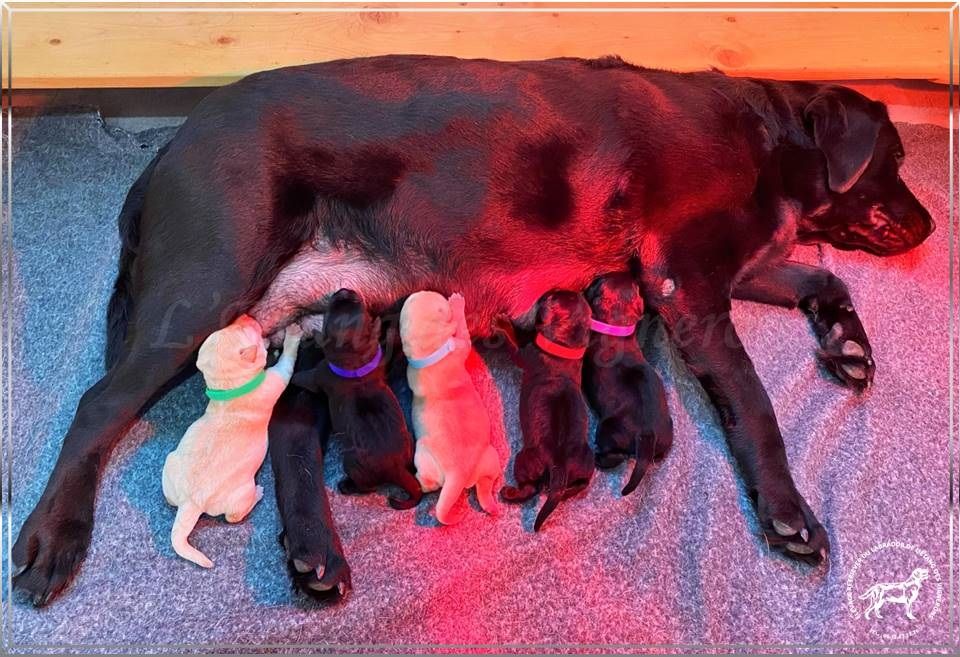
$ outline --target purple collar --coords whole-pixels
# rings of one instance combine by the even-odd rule
[[[608,324],[595,319],[591,319],[590,324],[591,330],[595,332],[617,337],[626,337],[632,335],[636,329],[636,325],[629,325],[625,326]]]
[[[373,359],[368,363],[357,369],[353,370],[344,369],[337,366],[330,362],[328,362],[329,369],[335,374],[344,378],[360,378],[372,372],[380,363],[382,359],[382,351],[379,344],[376,353]]]

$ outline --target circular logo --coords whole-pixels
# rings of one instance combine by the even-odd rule
[[[886,640],[902,640],[912,637],[922,629],[924,623],[935,617],[940,611],[943,595],[943,585],[939,569],[927,551],[909,543],[894,540],[877,544],[856,559],[846,581],[847,606],[851,615],[869,624],[871,630]]]

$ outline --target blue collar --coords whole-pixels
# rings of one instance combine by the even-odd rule
[[[373,359],[368,363],[357,369],[351,370],[341,368],[328,361],[328,368],[335,374],[344,378],[360,378],[372,372],[380,363],[382,359],[382,351],[379,344],[376,353]]]
[[[411,358],[408,359],[409,366],[415,369],[422,369],[437,363],[451,353],[456,349],[456,343],[454,338],[450,337],[436,350],[432,353],[422,358],[415,359]]]

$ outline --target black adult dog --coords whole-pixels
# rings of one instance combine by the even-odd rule
[[[537,302],[534,321],[535,341],[525,345],[520,352],[522,375],[519,411],[524,446],[515,459],[514,474],[516,485],[502,487],[501,496],[507,502],[524,502],[544,488],[547,498],[535,520],[534,531],[538,531],[560,502],[587,488],[594,471],[593,455],[588,444],[588,421],[586,403],[582,391],[583,358],[590,336],[590,307],[580,293],[569,291],[549,291]]]
[[[380,343],[381,321],[370,316],[357,292],[344,289],[334,294],[327,309],[320,342],[325,354],[325,360],[312,369],[295,372],[290,384],[318,393],[326,393],[334,435],[341,443],[346,478],[339,483],[339,491],[345,494],[359,494],[373,492],[381,485],[394,484],[404,489],[408,499],[389,498],[389,505],[397,510],[410,509],[417,505],[422,497],[422,491],[413,471],[414,444],[398,400],[387,384],[386,373],[387,365]]]
[[[166,382],[189,366],[202,339],[248,309],[269,332],[283,325],[298,307],[348,286],[377,309],[415,290],[463,291],[476,337],[488,334],[499,316],[524,324],[536,299],[551,288],[582,289],[598,274],[622,269],[631,256],[640,260],[644,299],[675,335],[682,328],[678,349],[715,404],[768,541],[785,552],[788,540],[816,557],[827,547],[827,535],[793,483],[773,408],[728,316],[731,296],[807,310],[821,341],[838,324],[839,338],[824,344],[824,360],[847,384],[860,389],[874,376],[870,345],[844,284],[827,271],[785,260],[793,243],[820,241],[885,256],[901,253],[921,243],[932,232],[931,218],[897,175],[904,149],[883,105],[842,87],[726,77],[714,72],[683,74],[637,68],[616,58],[505,62],[420,56],[391,56],[324,63],[258,73],[208,95],[134,184],[120,213],[121,266],[108,313],[107,374],[82,396],[49,483],[14,544],[15,586],[41,604],[61,589],[82,561],[90,541],[96,487],[115,442]],[[319,523],[309,512],[285,528],[291,545],[318,540],[297,529]]]
[[[657,373],[644,357],[635,333],[644,311],[643,301],[633,275],[625,271],[601,276],[592,283],[584,295],[591,308],[593,330],[584,362],[583,385],[587,399],[599,418],[595,438],[596,462],[601,469],[613,467],[632,457],[635,461],[634,467],[622,491],[625,496],[634,491],[655,457],[663,457],[672,445],[673,429],[662,381]]]

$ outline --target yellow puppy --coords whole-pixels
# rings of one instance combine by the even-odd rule
[[[228,522],[239,522],[249,513],[262,496],[262,487],[255,485],[255,476],[267,453],[267,429],[274,405],[292,376],[302,331],[296,323],[287,328],[281,357],[274,367],[264,371],[266,352],[259,323],[244,314],[229,326],[210,335],[200,348],[197,363],[207,385],[206,393],[210,400],[205,413],[189,427],[176,450],[168,455],[162,473],[163,492],[168,502],[178,508],[171,535],[173,547],[177,554],[203,567],[212,567],[213,563],[201,552],[186,541],[202,513],[214,516],[224,514]]]
[[[462,514],[452,515],[453,508],[465,489],[476,486],[478,500],[482,508],[493,515],[498,511],[493,489],[502,472],[499,458],[491,443],[489,420],[485,407],[464,365],[472,347],[464,312],[464,298],[456,293],[448,300],[436,292],[423,291],[411,295],[403,305],[400,320],[401,341],[409,363],[407,374],[413,396],[413,420],[416,445],[414,460],[418,478],[424,491],[441,490],[435,515],[441,523],[452,524],[462,519]]]

